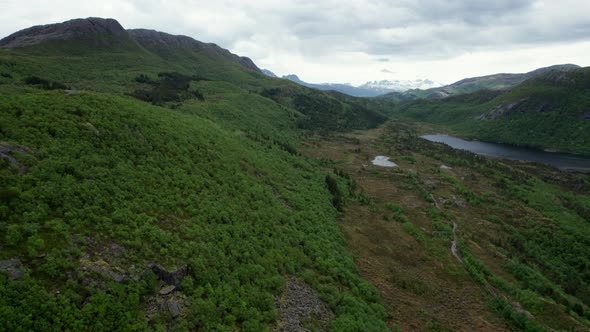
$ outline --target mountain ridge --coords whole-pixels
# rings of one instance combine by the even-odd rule
[[[546,67],[542,67],[525,73],[500,73],[462,79],[458,81],[441,87],[423,90],[419,89],[414,89],[403,92],[394,92],[381,96],[384,98],[389,98],[398,101],[405,101],[419,99],[439,99],[455,95],[474,92],[478,90],[486,89],[495,90],[503,90],[517,85],[528,79],[552,70],[565,71],[582,68],[574,64],[560,64]]]
[[[395,91],[404,91],[424,85],[431,86],[440,85],[427,79],[409,80],[388,80],[370,81],[358,86],[354,86],[350,84],[334,83],[322,83],[318,84],[314,83],[309,83],[302,80],[295,74],[291,74],[282,76],[283,79],[287,79],[304,86],[325,91],[336,91],[355,97],[376,97]]]
[[[240,64],[249,69],[260,72],[261,71],[250,58],[237,55],[213,43],[207,43],[199,41],[191,37],[183,35],[174,35],[155,30],[145,29],[127,29],[128,34],[144,47],[151,49],[161,47],[168,48],[166,47],[194,48],[198,48],[210,53],[213,55],[216,54],[223,56]]]
[[[94,46],[101,46],[110,47],[114,45],[123,46],[127,49],[135,47],[146,47],[153,50],[172,47],[188,49],[199,49],[211,55],[220,55],[254,71],[261,72],[252,60],[246,57],[237,55],[213,43],[205,43],[188,36],[180,35],[174,35],[150,29],[125,29],[117,20],[110,18],[89,17],[84,19],[74,19],[58,23],[35,26],[18,31],[0,40],[0,48],[16,50],[25,49],[52,43],[61,43],[74,40],[90,43]]]

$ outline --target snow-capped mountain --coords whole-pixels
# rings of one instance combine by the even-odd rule
[[[389,80],[371,81],[357,87],[367,89],[380,90],[390,92],[402,92],[413,89],[421,89],[423,90],[442,86],[442,84],[432,81],[428,79],[418,79],[414,80]]]
[[[296,75],[292,74],[288,75],[282,76],[283,79],[287,79],[305,86],[322,90],[332,90],[358,97],[372,97],[394,92],[402,92],[413,89],[428,89],[441,86],[443,85],[427,79],[405,80],[392,80],[370,81],[358,86],[354,86],[348,83],[324,83],[318,84],[305,82]],[[272,72],[263,69],[264,74],[271,76]]]

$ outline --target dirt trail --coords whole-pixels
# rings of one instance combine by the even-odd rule
[[[458,238],[457,233],[458,226],[456,222],[454,220],[453,223],[453,240],[451,246],[451,251],[453,255],[458,261],[462,263],[462,260],[460,256],[459,255],[457,248],[457,242]]]

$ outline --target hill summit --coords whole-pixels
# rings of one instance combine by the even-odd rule
[[[153,30],[141,29],[126,30],[117,20],[110,18],[89,17],[69,20],[61,23],[34,26],[14,33],[0,40],[0,48],[11,49],[24,49],[43,48],[43,53],[65,51],[70,53],[72,41],[87,45],[96,48],[107,48],[112,51],[123,50],[140,50],[144,48],[157,53],[170,52],[171,49],[180,49],[196,51],[201,51],[210,56],[219,56],[236,62],[249,69],[259,72],[261,71],[250,58],[238,56],[215,44],[201,42],[187,36],[169,34]]]
[[[5,48],[14,49],[28,47],[52,41],[61,41],[75,39],[86,39],[95,38],[99,35],[104,34],[126,38],[128,34],[117,20],[92,17],[84,19],[74,19],[61,23],[34,26],[14,33],[0,40],[0,47]]]

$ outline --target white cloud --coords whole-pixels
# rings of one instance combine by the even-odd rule
[[[73,18],[94,16],[115,18],[126,28],[145,28],[186,35],[205,42],[214,42],[238,54],[251,57],[260,67],[267,68],[278,74],[297,73],[302,79],[314,82],[361,82],[378,79],[404,79],[427,78],[447,83],[466,77],[501,72],[523,72],[541,66],[567,62],[588,65],[590,34],[590,2],[574,0],[353,0],[346,1],[328,0],[255,1],[127,0],[78,1],[0,0],[0,37],[33,25],[59,22]],[[386,59],[387,65],[395,74],[382,71]]]

